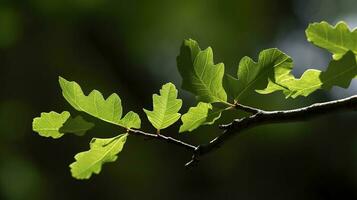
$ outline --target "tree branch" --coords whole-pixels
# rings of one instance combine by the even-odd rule
[[[129,133],[159,140],[185,148],[193,153],[192,158],[185,166],[192,166],[199,161],[199,157],[207,154],[220,147],[221,146],[234,135],[236,135],[247,129],[266,124],[301,121],[307,120],[311,118],[338,111],[347,110],[357,111],[357,95],[355,95],[350,97],[338,100],[321,103],[317,103],[309,106],[291,110],[270,111],[266,111],[251,107],[239,104],[235,104],[235,108],[252,114],[253,115],[240,119],[236,119],[232,122],[228,124],[219,126],[223,131],[221,135],[211,140],[209,143],[196,146],[171,137],[157,134],[148,133],[140,130],[128,129]]]
[[[338,100],[322,103],[317,103],[309,106],[291,110],[271,111],[266,111],[241,105],[236,106],[236,108],[241,109],[247,112],[256,113],[248,117],[240,119],[236,119],[231,123],[225,125],[221,125],[220,128],[224,130],[222,134],[212,140],[207,144],[203,144],[198,146],[195,150],[193,154],[192,159],[185,166],[190,166],[196,163],[199,157],[213,151],[222,145],[225,141],[229,140],[231,136],[236,135],[247,129],[261,125],[266,124],[278,123],[287,122],[302,121],[319,116],[329,113],[344,110],[350,110],[357,111],[357,95],[355,95],[350,97]]]

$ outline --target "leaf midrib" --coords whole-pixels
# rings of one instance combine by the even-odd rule
[[[118,140],[109,148],[109,150],[105,152],[103,156],[102,156],[90,165],[85,168],[85,170],[81,170],[81,172],[77,174],[81,175],[86,172],[86,171],[94,166],[98,163],[102,161],[109,153],[109,152],[113,150],[113,149],[117,144],[120,141],[121,137],[117,137],[119,138],[114,138],[114,140]],[[124,137],[124,136],[125,135],[121,136]],[[87,153],[89,153],[88,151]],[[92,173],[94,173],[93,171]],[[78,160],[77,161],[78,163]]]

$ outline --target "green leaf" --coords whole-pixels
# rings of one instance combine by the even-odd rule
[[[333,54],[333,58],[337,60],[341,58],[347,51],[351,50],[355,54],[357,54],[357,30],[351,31],[347,24],[344,22],[338,22],[334,27],[327,22],[323,21],[319,23],[313,23],[309,25],[305,32],[306,32],[307,40],[317,46],[327,50]]]
[[[181,115],[181,114],[177,112],[179,111],[182,105],[182,101],[181,99],[177,99],[177,94],[178,92],[174,84],[170,83],[166,83],[168,84],[163,85],[161,90],[160,91],[160,95],[154,94],[153,97],[153,111],[151,111],[144,109],[144,111],[152,125],[158,130],[166,128],[174,123],[179,119]]]
[[[208,125],[213,124],[216,120],[220,118],[222,111],[226,109],[221,109],[215,108],[210,104],[209,103],[199,102],[197,106],[193,107],[190,108],[187,113],[182,115],[181,119],[183,124],[180,127],[179,132],[181,133],[186,131],[190,131],[190,132],[202,125]]]
[[[90,150],[76,154],[75,157],[75,162],[70,165],[72,176],[78,179],[89,179],[93,173],[98,174],[101,170],[103,164],[109,162],[114,162],[117,158],[117,154],[121,152],[126,141],[128,134],[122,134],[112,138],[105,139],[97,138],[93,138],[90,143]]]
[[[198,100],[209,103],[216,102],[227,102],[227,95],[223,87],[222,82],[224,74],[224,63],[214,64],[213,55],[212,49],[209,46],[206,50],[201,50],[197,42],[193,40],[189,39],[184,41],[181,47],[180,54],[177,58],[177,63],[178,69],[183,79],[182,84],[182,88],[186,90],[191,92],[197,96]]]
[[[346,88],[350,85],[351,80],[357,75],[357,66],[355,56],[352,52],[348,52],[339,60],[332,60],[329,65],[326,71],[324,72],[318,70],[312,69],[305,71],[301,78],[297,79],[290,73],[284,76],[278,81],[270,81],[266,89],[258,91],[259,93],[266,94],[281,90],[288,97],[295,98],[299,96],[307,96],[316,90],[321,89],[330,90],[333,86],[337,86],[341,87]]]
[[[121,126],[131,129],[129,128],[138,128],[136,129],[140,128],[141,124],[141,122],[140,118],[138,114],[132,111],[129,112],[121,119],[119,123],[121,124]]]
[[[283,75],[288,73],[292,68],[292,59],[288,56],[276,48],[264,50],[259,54],[258,62],[254,62],[251,58],[247,57],[243,57],[240,62],[237,74],[237,78],[230,76],[226,76],[225,87],[228,88],[227,91],[230,91],[230,95],[234,97],[235,100],[239,101],[255,90],[257,90],[265,88],[269,77],[274,77],[278,79]]]
[[[60,132],[65,133],[72,133],[79,136],[83,136],[87,131],[94,127],[94,124],[89,122],[85,121],[82,116],[79,115],[74,118],[69,118],[59,130]]]
[[[48,113],[41,113],[41,116],[34,118],[32,126],[33,126],[33,130],[43,137],[51,137],[55,139],[62,137],[66,133],[72,133],[78,135],[82,135],[95,125],[86,121],[80,116],[73,118],[70,117],[70,113],[68,111],[64,111],[61,113],[57,113],[52,111]]]
[[[133,112],[129,114],[131,120],[134,120],[134,122],[129,122],[128,119],[124,119],[121,122],[121,118],[123,113],[120,97],[114,93],[105,100],[103,96],[99,91],[93,90],[87,97],[83,92],[79,84],[73,81],[69,81],[59,76],[59,81],[63,96],[76,110],[85,112],[95,117],[107,122],[127,128],[136,127],[140,127],[140,120],[138,115],[133,113]]]

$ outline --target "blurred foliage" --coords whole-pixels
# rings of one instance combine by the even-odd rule
[[[10,200],[77,199],[249,199],[357,199],[356,140],[355,114],[331,115],[304,123],[280,124],[258,127],[236,137],[214,153],[204,158],[198,167],[185,171],[182,164],[192,156],[176,147],[156,141],[144,141],[140,138],[130,137],[118,161],[105,167],[102,173],[88,181],[75,181],[70,174],[67,166],[74,161],[74,153],[88,149],[89,138],[114,136],[121,132],[114,127],[96,121],[97,126],[82,138],[70,135],[57,141],[40,137],[31,131],[31,120],[41,112],[47,112],[53,109],[58,112],[65,108],[73,111],[61,96],[57,80],[59,75],[81,82],[86,93],[95,88],[107,95],[115,91],[126,100],[124,111],[134,110],[144,117],[141,107],[150,107],[152,94],[165,82],[172,81],[179,86],[181,81],[176,66],[176,60],[182,40],[188,38],[197,39],[203,48],[210,45],[215,51],[215,62],[224,62],[232,74],[242,56],[247,55],[255,59],[258,52],[267,47],[278,47],[290,54],[298,64],[298,69],[322,64],[321,60],[328,61],[328,57],[318,49],[296,37],[304,37],[304,30],[309,22],[324,20],[334,23],[339,20],[345,20],[353,26],[357,25],[355,0],[277,0],[273,1],[255,0],[224,1],[204,0],[191,1],[85,0],[1,0],[0,5],[0,83],[1,87],[0,108],[0,199]],[[284,100],[282,95],[276,94],[262,97],[259,93],[250,97],[251,105],[267,109],[291,108],[329,99],[329,95],[321,92],[308,99]],[[177,135],[177,126],[162,132],[192,143],[206,142],[217,134],[218,129],[214,127],[202,127],[189,135]],[[193,97],[180,89],[179,96],[186,103],[184,111],[193,104]],[[228,122],[228,117],[239,117],[234,113],[229,113],[227,118],[219,119],[221,123]],[[149,122],[144,121],[144,129],[154,131]],[[87,121],[95,121],[93,117],[87,117]]]

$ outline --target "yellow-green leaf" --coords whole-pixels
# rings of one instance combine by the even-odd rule
[[[104,139],[98,138],[93,138],[90,143],[90,150],[84,152],[78,153],[75,157],[75,162],[70,165],[72,176],[78,179],[89,179],[93,173],[98,175],[101,170],[103,164],[109,162],[114,162],[117,158],[117,154],[121,152],[126,141],[128,134],[122,134],[113,138]]]
[[[72,133],[78,135],[82,135],[95,125],[86,121],[80,116],[73,118],[70,117],[70,113],[68,111],[64,111],[61,113],[59,113],[52,111],[48,113],[41,113],[41,116],[34,118],[32,126],[33,126],[33,130],[43,137],[51,137],[55,139],[62,137],[66,133]]]
[[[224,64],[222,63],[214,64],[213,53],[211,48],[209,46],[206,50],[201,50],[197,42],[191,39],[184,41],[181,47],[180,55],[177,58],[177,63],[178,69],[182,77],[182,88],[193,93],[199,101],[210,103],[217,102],[227,102],[227,95],[224,89],[222,84],[224,73]]]
[[[221,114],[224,109],[213,108],[212,104],[201,102],[199,102],[197,106],[193,107],[190,108],[187,113],[183,114],[181,118],[182,122],[182,124],[180,127],[179,132],[192,131],[202,125],[208,125],[213,124],[216,120],[220,118]]]
[[[235,100],[239,101],[253,92],[260,89],[264,89],[268,82],[269,77],[273,77],[279,79],[284,75],[289,73],[292,68],[292,59],[278,49],[273,48],[261,51],[257,62],[255,62],[250,58],[246,56],[241,59],[239,65],[237,73],[237,78],[227,75],[225,78],[225,86]]]
[[[179,119],[181,115],[181,114],[177,112],[179,111],[182,105],[182,101],[181,99],[177,99],[177,96],[178,92],[174,84],[170,83],[166,83],[168,84],[163,85],[161,90],[160,88],[160,95],[154,94],[153,97],[153,111],[151,111],[144,109],[144,111],[147,115],[148,119],[155,128],[159,130],[166,128],[174,123]]]
[[[315,45],[319,47],[327,50],[333,54],[333,58],[337,60],[341,58],[345,53],[350,50],[357,56],[357,32],[356,28],[353,32],[345,22],[338,22],[334,27],[327,22],[323,21],[319,23],[313,23],[309,25],[305,32],[306,32],[307,40]]]
[[[329,65],[325,72],[318,70],[314,69],[310,69],[304,72],[300,78],[296,78],[290,73],[283,76],[279,79],[270,79],[267,87],[263,90],[256,91],[262,94],[266,94],[271,93],[277,91],[283,91],[286,97],[290,97],[295,98],[299,96],[307,96],[316,90],[321,89],[330,90],[333,86],[337,86],[341,87],[346,88],[350,85],[351,80],[357,75],[357,66],[355,56],[352,52],[348,52],[339,60],[332,60]]]
[[[59,76],[59,81],[63,96],[76,110],[85,112],[95,117],[107,122],[127,128],[136,127],[140,127],[140,120],[138,115],[133,113],[129,113],[131,119],[136,121],[129,123],[128,119],[121,119],[123,112],[120,98],[117,94],[113,93],[106,100],[103,96],[98,90],[93,90],[87,97],[83,92],[79,84],[73,81],[69,81]]]

